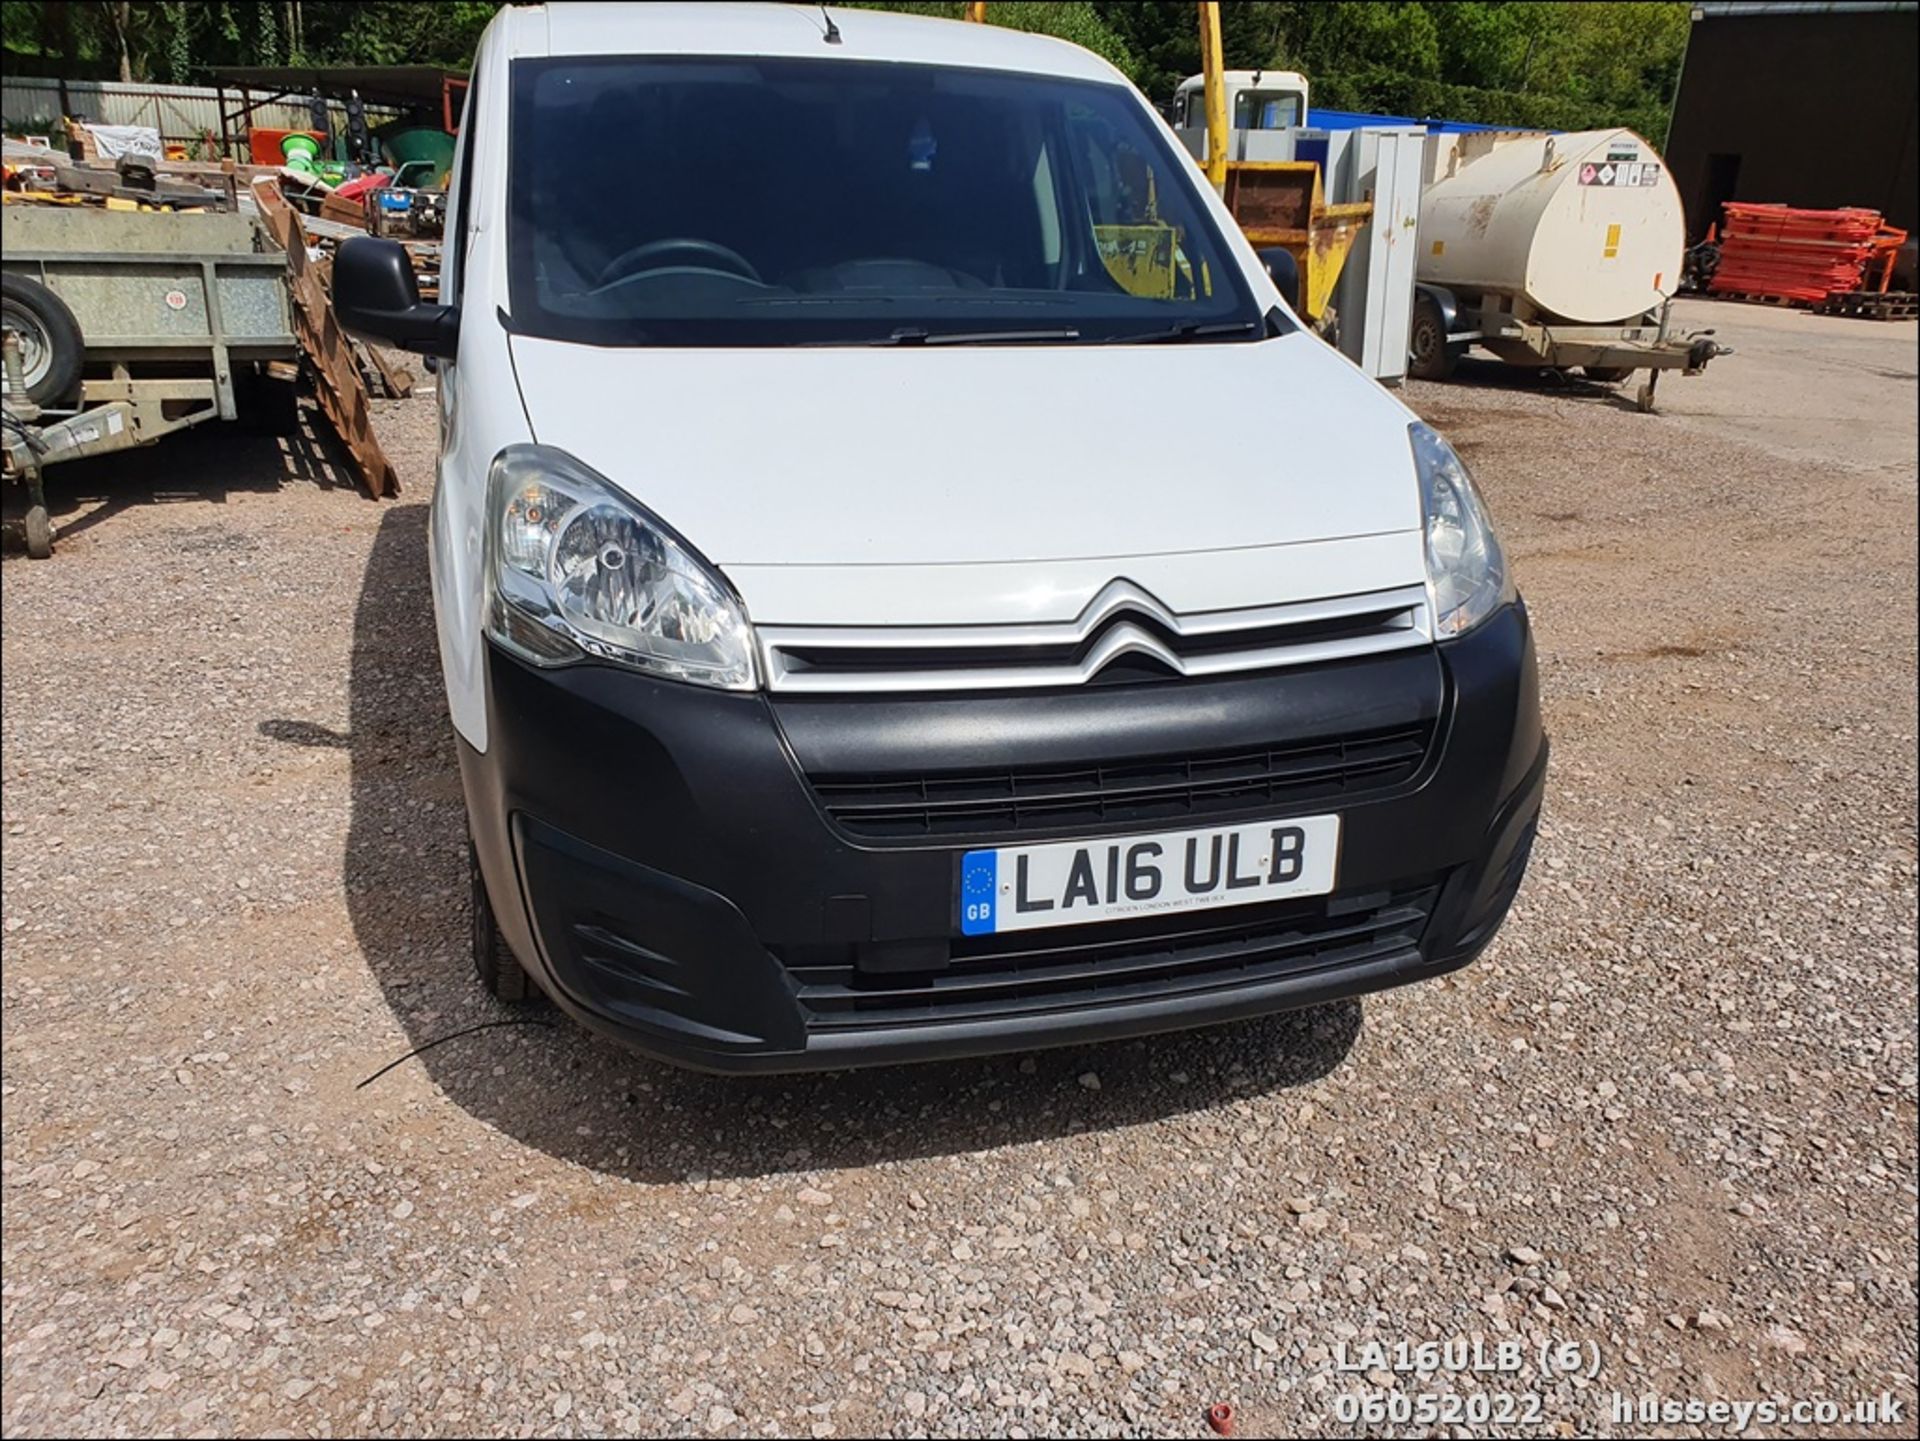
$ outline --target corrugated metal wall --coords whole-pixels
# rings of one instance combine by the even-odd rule
[[[118,125],[146,125],[158,128],[164,141],[191,145],[210,133],[217,142],[221,132],[219,93],[215,88],[90,81],[66,81],[65,112],[77,118]],[[57,122],[63,112],[60,81],[51,78],[0,76],[0,114],[10,131],[29,122]],[[257,106],[250,123],[273,128],[305,128],[310,120],[305,100],[290,100]],[[227,107],[231,112],[242,102],[239,90],[228,88]],[[344,113],[338,105],[332,106],[335,129],[344,129]],[[388,113],[384,108],[369,106],[370,124]]]

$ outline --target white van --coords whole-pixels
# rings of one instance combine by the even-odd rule
[[[475,962],[489,990],[514,999],[536,985],[567,1013],[652,1055],[720,1071],[808,1069],[1094,1041],[1304,1006],[1447,972],[1487,945],[1522,880],[1547,763],[1528,621],[1472,480],[1446,442],[1296,321],[1283,258],[1263,264],[1156,113],[1113,67],[1071,44],[983,25],[794,5],[557,4],[503,8],[480,44],[457,157],[439,305],[422,304],[396,244],[355,238],[336,257],[334,302],[347,329],[437,357],[442,438],[430,536],[437,628],[471,824]]]

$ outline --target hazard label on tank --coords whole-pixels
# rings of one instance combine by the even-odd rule
[[[1658,183],[1660,167],[1656,162],[1609,162],[1597,164],[1590,162],[1583,164],[1579,172],[1578,181],[1580,185],[1622,188],[1654,186]]]

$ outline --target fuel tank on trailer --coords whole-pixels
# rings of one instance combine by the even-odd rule
[[[1685,235],[1682,203],[1667,167],[1651,145],[1627,129],[1554,134],[1497,132],[1434,135],[1427,142],[1427,185],[1420,204],[1418,280],[1469,294],[1509,296],[1523,318],[1530,309],[1549,319],[1588,324],[1615,324],[1638,319],[1677,288]]]

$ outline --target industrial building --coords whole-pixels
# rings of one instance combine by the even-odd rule
[[[1729,200],[1821,208],[1857,206],[1879,210],[1890,224],[1912,231],[1916,228],[1916,115],[1920,113],[1920,3],[1697,3],[1665,152],[1686,207],[1689,237],[1697,240]]]

